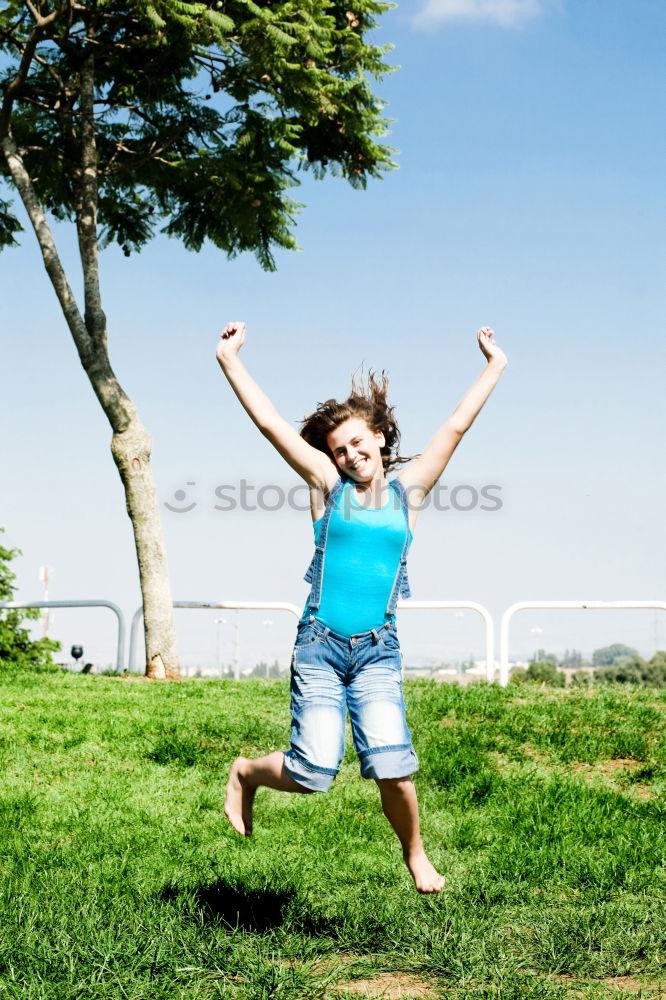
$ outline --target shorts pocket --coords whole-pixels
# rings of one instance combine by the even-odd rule
[[[297,634],[294,647],[296,649],[311,645],[319,639],[319,633],[315,627],[307,622],[299,623],[297,630]]]
[[[380,642],[388,649],[392,651],[400,651],[400,645],[396,629],[390,628],[388,629],[384,629],[380,634]]]

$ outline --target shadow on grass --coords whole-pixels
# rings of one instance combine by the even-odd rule
[[[257,933],[262,933],[282,925],[285,919],[287,909],[295,894],[293,890],[277,891],[269,889],[240,889],[223,881],[219,881],[209,885],[183,890],[176,886],[168,885],[163,888],[160,896],[166,901],[173,900],[185,891],[191,896],[195,905],[206,919],[220,921],[225,924],[232,930],[240,929]]]

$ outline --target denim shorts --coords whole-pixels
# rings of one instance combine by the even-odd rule
[[[359,757],[362,777],[375,779],[408,777],[419,768],[406,721],[402,689],[401,656],[396,627],[391,623],[347,639],[332,631],[315,617],[299,622],[291,669],[291,711],[292,717],[291,748],[285,755],[285,770],[295,781],[311,791],[327,791],[335,778],[344,754],[346,713],[349,709],[354,746]]]

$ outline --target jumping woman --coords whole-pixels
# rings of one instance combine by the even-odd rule
[[[428,859],[421,842],[417,798],[411,777],[419,767],[406,722],[402,689],[401,656],[395,621],[397,599],[410,596],[406,560],[418,512],[502,374],[507,362],[489,327],[480,328],[476,338],[487,363],[483,372],[423,452],[389,481],[385,474],[409,460],[398,455],[400,434],[387,398],[388,379],[370,374],[366,385],[352,382],[351,395],[342,404],[329,399],[303,422],[300,434],[280,415],[238,358],[247,333],[245,323],[232,321],[223,330],[216,355],[223,372],[251,420],[309,486],[316,549],[305,579],[312,585],[297,631],[291,670],[291,744],[288,752],[276,751],[258,759],[237,758],[232,766],[226,791],[225,814],[238,834],[251,835],[254,796],[259,786],[301,794],[329,790],[343,757],[346,715],[348,710],[362,776],[378,783],[383,811],[400,841],[404,859],[419,893],[440,892],[445,881]]]

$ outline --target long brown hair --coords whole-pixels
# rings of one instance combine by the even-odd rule
[[[342,402],[330,399],[318,404],[314,412],[302,421],[300,435],[311,445],[335,460],[327,444],[327,435],[348,419],[357,417],[363,419],[373,431],[382,431],[386,443],[381,449],[382,461],[385,473],[399,465],[410,461],[415,456],[403,457],[398,454],[400,434],[393,407],[388,404],[388,376],[384,370],[380,373],[369,371],[367,378],[353,376],[350,396]]]

